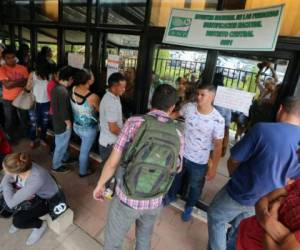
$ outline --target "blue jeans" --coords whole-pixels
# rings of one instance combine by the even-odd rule
[[[29,132],[31,141],[32,140],[33,142],[36,138],[37,127],[41,127],[41,132],[40,139],[45,140],[49,122],[49,116],[50,102],[46,102],[48,103],[36,103],[34,108],[30,110],[29,111],[30,124],[30,128]]]
[[[73,128],[75,133],[80,137],[81,141],[80,153],[79,158],[79,174],[84,175],[86,174],[88,168],[89,154],[90,151],[97,134],[97,128],[95,127],[91,128],[87,128],[74,124]]]
[[[236,239],[238,227],[241,220],[245,218],[249,217],[255,214],[254,206],[245,206],[232,199],[229,195],[226,189],[226,184],[216,195],[213,200],[209,207],[207,214],[208,220],[208,233],[209,237],[208,248],[210,250],[236,250]],[[228,223],[232,226],[227,234],[226,225]],[[228,240],[226,240],[226,234],[228,237]]]
[[[20,124],[22,128],[22,132],[27,136],[29,124],[28,117],[28,111],[26,110],[22,110],[17,108],[12,105],[12,101],[4,100],[2,100],[3,108],[5,123],[5,131],[11,139],[16,139],[20,137],[20,132],[21,132],[18,127]]]
[[[199,199],[200,198],[205,181],[205,177],[207,170],[208,165],[206,164],[198,164],[188,160],[185,158],[183,158],[183,167],[181,172],[176,175],[172,185],[167,195],[172,200],[176,198],[176,196],[180,189],[182,185],[182,179],[186,177],[188,178],[188,198],[185,207],[194,207]]]
[[[68,158],[69,157],[68,152],[68,147],[71,135],[71,129],[66,129],[66,131],[60,134],[55,134],[55,148],[53,158],[53,169],[57,169],[62,166],[62,161],[66,161]]]

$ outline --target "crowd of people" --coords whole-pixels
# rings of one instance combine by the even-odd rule
[[[5,175],[2,180],[0,194],[0,215],[13,218],[9,232],[13,234],[20,228],[33,228],[26,242],[28,246],[40,240],[48,226],[39,217],[51,212],[52,197],[63,199],[62,191],[49,171],[33,162],[28,153],[12,153],[11,143],[15,143],[22,137],[27,136],[33,149],[40,144],[53,149],[52,170],[54,174],[65,174],[71,171],[70,165],[77,161],[69,155],[68,149],[73,131],[80,139],[80,146],[78,176],[83,178],[94,173],[89,163],[89,154],[98,136],[99,153],[102,160],[100,176],[93,193],[93,198],[102,202],[107,196],[108,186],[113,189],[113,196],[107,218],[105,233],[105,250],[122,249],[122,243],[131,225],[136,224],[136,249],[141,250],[149,249],[155,221],[164,207],[175,201],[182,188],[186,186],[186,203],[180,218],[185,222],[191,219],[193,210],[201,195],[205,182],[215,179],[220,158],[226,155],[232,111],[213,105],[217,87],[223,85],[222,80],[211,84],[198,81],[194,75],[177,78],[177,89],[168,84],[160,83],[154,73],[150,90],[147,114],[132,116],[134,93],[135,72],[133,68],[111,74],[108,78],[106,94],[101,98],[90,90],[96,78],[90,70],[73,68],[69,66],[58,67],[51,59],[51,49],[47,47],[41,49],[30,72],[28,68],[30,57],[24,52],[17,53],[7,46],[2,52],[3,63],[0,68],[0,80],[3,90],[2,101],[4,113],[4,132],[0,129],[0,157]],[[231,149],[227,167],[230,175],[229,181],[216,195],[208,209],[208,250],[271,250],[278,249],[291,250],[300,248],[300,226],[297,213],[300,207],[299,184],[300,98],[288,97],[281,105],[277,113],[276,122],[257,122],[247,129],[239,142]],[[270,64],[262,63],[257,78],[258,85],[262,70],[269,67],[274,74],[261,85],[261,94],[257,100],[258,104],[274,104],[276,97],[276,75]],[[33,95],[36,101],[28,111],[15,106],[13,101],[24,91]],[[47,130],[51,127],[55,133],[53,143],[47,140]],[[26,55],[25,59],[17,58],[18,54]]]

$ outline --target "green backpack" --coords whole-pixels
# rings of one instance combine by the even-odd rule
[[[180,140],[177,132],[178,126],[176,122],[170,119],[168,122],[159,122],[156,117],[151,115],[144,115],[144,121],[133,141],[126,152],[123,159],[123,163],[125,167],[125,171],[123,177],[123,190],[128,197],[139,200],[153,198],[161,196],[167,193],[176,174],[177,167],[180,148]]]

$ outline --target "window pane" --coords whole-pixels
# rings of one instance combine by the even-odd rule
[[[119,71],[124,73],[127,83],[125,92],[122,96],[121,100],[123,109],[123,115],[127,118],[133,114],[134,110],[135,85],[136,83],[136,72],[138,53],[140,36],[126,35],[108,33],[107,36],[107,41],[105,62],[107,67],[107,61],[108,55],[119,55]],[[101,86],[106,86],[106,79],[102,79]],[[108,72],[104,73],[103,75],[107,75]]]
[[[37,31],[38,32],[37,37],[39,43],[57,43],[57,31],[56,29],[38,28]]]
[[[29,4],[30,6],[30,1],[28,0],[15,0],[17,1],[12,1],[14,2],[14,6],[12,8],[12,14],[11,18],[15,18],[21,20],[30,20],[30,9]]]
[[[92,12],[91,17],[91,22],[94,23],[96,22],[96,10],[97,12],[96,7],[96,0],[93,0],[92,6],[91,9],[91,14]]]
[[[172,8],[187,8],[199,10],[208,9],[213,9],[215,10],[217,6],[218,0],[193,0],[189,1],[181,0],[168,1],[160,0],[153,0],[152,5],[151,17],[150,24],[154,26],[159,26],[164,27],[167,25],[171,11]]]
[[[38,47],[38,51],[40,51],[43,46],[47,46],[51,48],[52,52],[52,57],[51,59],[56,62],[57,62],[57,31],[56,29],[38,28],[37,31],[37,37]]]
[[[63,21],[66,22],[70,22],[85,23],[87,19],[86,20],[87,11],[86,4],[87,6],[87,1],[85,0],[63,0]]]
[[[225,10],[229,10],[244,9],[245,8],[246,0],[231,0],[229,1],[225,1],[224,4],[224,8]]]
[[[106,56],[105,54],[106,60],[108,55],[108,54],[119,55],[120,57],[121,64],[120,65],[120,69],[124,71],[129,68],[135,68],[136,70],[137,64],[138,50],[139,46],[140,38],[139,36],[131,35],[127,35],[108,33],[107,36],[107,41]]]
[[[34,1],[35,7],[35,20],[42,21],[58,21],[58,0],[36,0]]]
[[[3,17],[4,21],[6,19],[10,19],[14,17],[11,16],[12,4],[10,0],[3,0],[2,6],[3,8],[2,15],[3,13]]]
[[[24,41],[30,43],[30,39],[31,41],[30,36],[30,30],[28,28],[24,27],[22,27],[22,37]]]
[[[10,42],[9,34],[9,30],[8,25],[3,25],[2,27],[1,25],[0,36],[0,43],[6,44],[7,46],[8,42]]]
[[[204,70],[207,55],[207,51],[202,50],[194,51],[175,50],[165,49],[159,46],[155,49],[154,56],[153,71],[156,75],[160,83],[167,83],[177,88],[178,88],[176,80],[180,77],[186,77],[189,82],[192,75],[194,75],[198,81]]]
[[[85,35],[86,35],[83,31],[73,30],[66,30],[65,33],[65,64],[67,64],[68,54],[69,52],[73,52],[82,53],[84,56],[85,50]],[[93,46],[89,47],[92,48],[92,47]]]
[[[77,30],[66,30],[65,33],[65,43],[66,45],[70,44],[77,45],[85,45],[85,32]]]
[[[100,23],[110,24],[129,25],[143,25],[145,18],[145,12],[146,0],[135,0],[131,1],[125,0],[100,0],[101,8]]]

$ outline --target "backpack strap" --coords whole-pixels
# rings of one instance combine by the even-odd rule
[[[147,122],[146,115],[143,116],[144,121],[141,126],[138,130],[137,133],[134,138],[131,144],[127,149],[125,154],[123,158],[123,162],[126,163],[128,163],[130,161],[136,150],[136,146],[138,145],[142,138],[146,130],[147,126]]]
[[[162,126],[160,127],[163,131],[164,129],[166,133],[171,133],[175,135],[173,136],[178,136],[178,134],[176,130],[182,131],[178,123],[178,121],[171,119],[173,118],[165,117],[169,121],[163,122],[159,121],[157,116],[149,114],[147,114],[144,116],[145,122],[147,122],[149,128],[152,128],[158,125],[158,124],[162,124]],[[167,125],[169,126],[166,126]]]
[[[122,162],[126,163],[130,162],[132,157],[139,148],[140,142],[146,131],[156,126],[158,124],[156,123],[162,124],[161,129],[165,130],[167,134],[168,133],[171,133],[175,135],[173,136],[178,136],[177,130],[178,128],[175,122],[170,118],[167,122],[162,122],[158,121],[157,116],[149,114],[145,114],[147,115],[143,115],[144,122],[142,124],[134,138],[132,143],[127,149]],[[171,129],[170,126],[166,127],[166,123],[169,125],[172,125]]]

